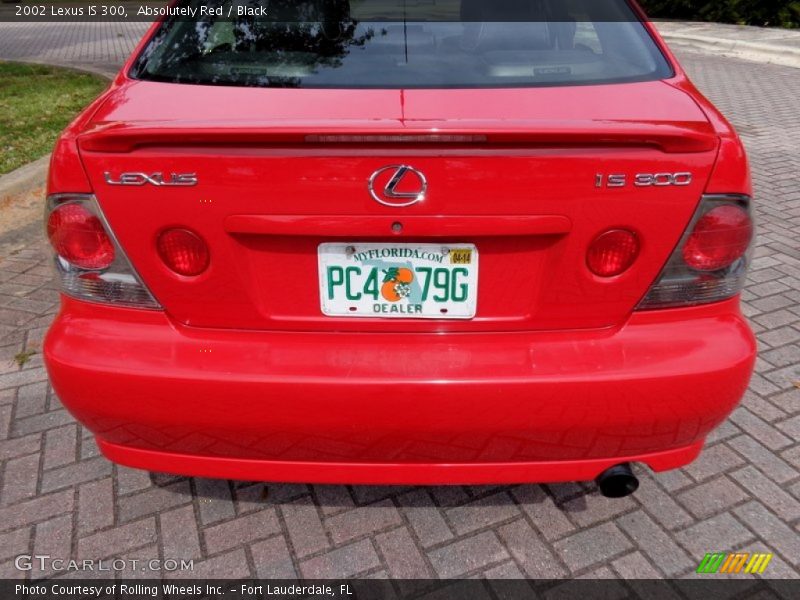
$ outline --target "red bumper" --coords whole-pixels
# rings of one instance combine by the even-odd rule
[[[755,358],[755,342],[734,301],[700,308],[637,313],[621,328],[599,332],[460,334],[384,334],[278,333],[191,329],[173,324],[164,313],[107,308],[67,299],[46,340],[45,358],[54,388],[66,407],[97,436],[102,451],[115,462],[156,471],[250,480],[357,483],[469,483],[588,480],[619,462],[642,462],[659,471],[678,467],[695,459],[707,434],[732,412],[747,387]]]

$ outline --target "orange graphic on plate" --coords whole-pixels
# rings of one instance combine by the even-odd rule
[[[409,296],[411,292],[411,284],[414,279],[414,274],[410,269],[393,267],[384,270],[384,277],[383,284],[381,288],[381,294],[388,302],[397,302]]]

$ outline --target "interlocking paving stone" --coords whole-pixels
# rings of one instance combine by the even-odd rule
[[[46,392],[48,384],[43,382],[38,384],[22,386],[18,388],[18,392],[15,417],[18,419],[34,415],[40,414],[45,411],[46,401]]]
[[[731,419],[743,430],[752,436],[761,443],[774,451],[784,448],[792,444],[792,439],[783,434],[777,429],[745,408],[740,407],[732,414]]]
[[[42,491],[46,492],[73,486],[77,484],[107,476],[112,473],[112,466],[104,457],[95,457],[83,461],[48,471],[43,472],[41,487]]]
[[[154,516],[135,522],[110,529],[82,538],[78,540],[78,558],[105,558],[118,555],[123,552],[157,541],[155,520]]]
[[[200,519],[206,525],[226,519],[235,515],[235,510],[231,495],[229,483],[221,480],[197,479],[195,483],[196,488],[196,492],[200,499],[199,507]]]
[[[249,576],[250,571],[244,548],[238,548],[221,555],[201,561],[195,561],[193,570],[178,570],[166,573],[167,577],[174,578],[220,579],[224,578],[243,579]]]
[[[786,450],[782,453],[782,457],[787,461],[791,463],[800,469],[800,446],[796,446],[796,447]]]
[[[733,473],[731,475],[738,483],[751,492],[753,496],[769,507],[774,513],[788,521],[800,518],[800,503],[767,477],[755,467],[749,466]]]
[[[202,558],[202,553],[194,509],[193,505],[188,505],[159,513],[160,534],[165,557],[188,559]]]
[[[525,485],[516,487],[511,493],[535,527],[545,539],[550,540],[556,539],[576,529],[564,512],[556,506],[553,500],[541,486]]]
[[[454,535],[439,510],[434,510],[432,498],[426,490],[417,490],[401,495],[398,499],[401,505],[401,509],[422,546],[426,547],[452,539]]]
[[[80,459],[83,460],[96,457],[101,456],[101,453],[94,437],[89,437],[83,439],[80,444]]]
[[[795,386],[795,388],[780,393],[770,397],[769,401],[778,407],[784,412],[788,414],[795,414],[800,411],[800,394]]]
[[[127,561],[131,561],[136,560],[136,563],[126,563],[125,568],[120,570],[118,577],[126,579],[152,579],[156,574],[152,571],[148,570],[148,562],[154,554],[158,552],[158,547],[155,543],[119,554],[118,558]]]
[[[0,390],[4,389],[17,388],[24,385],[33,383],[46,381],[47,375],[43,368],[38,369],[18,370],[3,374],[0,374]]]
[[[268,486],[263,483],[250,484],[249,482],[240,482],[239,486],[234,488],[233,493],[234,502],[238,508],[238,513],[241,514],[255,510],[260,510],[266,504],[268,492]]]
[[[800,414],[779,424],[778,427],[785,433],[795,440],[800,439]]]
[[[78,427],[74,424],[70,424],[65,426],[49,430],[45,432],[45,452],[43,468],[48,469],[62,466],[76,461],[77,435]]]
[[[464,534],[499,523],[520,516],[519,508],[513,503],[509,495],[505,491],[487,496],[460,506],[447,509],[445,513],[448,520],[457,534]]]
[[[759,336],[759,341],[764,344],[774,347],[778,347],[784,344],[800,341],[800,332],[793,326],[787,326],[765,332]]]
[[[72,512],[74,504],[74,490],[67,490],[57,493],[40,496],[0,509],[0,530],[5,531],[43,521],[53,516]]]
[[[19,580],[27,579],[28,574],[26,571],[22,571],[16,568],[14,559],[0,563],[0,578],[4,579]]]
[[[786,413],[769,400],[766,399],[753,393],[751,385],[751,389],[746,395],[743,401],[743,405],[750,411],[760,415],[763,419],[771,423],[781,420],[786,418]],[[765,365],[761,365],[756,368],[769,368]]]
[[[115,479],[117,488],[117,493],[123,495],[147,488],[152,485],[151,478],[147,472],[116,465],[114,468],[116,475]]]
[[[768,380],[775,384],[778,389],[791,389],[796,382],[800,380],[800,365],[792,365],[790,366],[774,370],[769,372],[764,375]],[[797,435],[793,438],[797,440]],[[795,433],[799,430],[795,429]]]
[[[699,560],[704,556],[706,552],[717,551],[721,549],[733,549],[742,544],[752,540],[753,534],[733,517],[730,513],[726,512],[701,521],[694,525],[676,534],[676,539]]]
[[[205,529],[204,535],[207,548],[210,553],[214,553],[267,537],[281,531],[274,507],[266,510],[240,517]]]
[[[662,570],[667,576],[674,577],[693,565],[693,561],[688,556],[660,526],[643,511],[638,511],[619,518],[616,522],[620,527],[638,546],[640,551]]]
[[[265,489],[263,497],[271,504],[280,505],[294,500],[307,495],[311,492],[310,486],[303,484],[296,484],[270,485],[265,485]],[[238,483],[233,482],[234,486]]]
[[[62,425],[74,423],[74,419],[67,411],[62,409],[46,413],[15,421],[14,434],[22,436],[31,433],[36,433],[45,431]]]
[[[17,396],[17,389],[7,389],[5,390],[0,390],[0,406],[12,404],[15,400]]]
[[[660,579],[663,577],[647,560],[640,552],[633,552],[612,562],[612,566],[621,578],[628,580],[635,579]]]
[[[519,520],[500,527],[498,533],[501,539],[505,544],[511,554],[524,571],[527,577],[538,579],[556,579],[564,576],[568,573],[559,563],[549,547],[524,520]]]
[[[79,534],[85,535],[110,526],[114,524],[114,514],[115,500],[113,487],[114,483],[110,477],[83,484],[78,487],[78,515],[77,524]]]
[[[303,557],[329,548],[331,544],[326,534],[324,525],[312,498],[306,497],[283,504],[279,509],[289,535],[295,555],[299,557]]]
[[[520,569],[512,562],[508,562],[492,568],[485,571],[485,575],[487,579],[491,580],[494,579],[518,580],[523,579],[526,577]],[[490,585],[496,586],[490,581]],[[498,596],[503,597],[502,592]]]
[[[393,578],[404,579],[430,579],[433,574],[418,546],[406,527],[402,527],[376,536],[377,545],[388,566],[389,573]]]
[[[688,466],[685,470],[697,481],[703,481],[724,472],[726,472],[744,463],[744,459],[738,455],[725,444],[717,444],[709,448],[706,448],[698,460]]]
[[[630,511],[638,505],[632,497],[617,499],[608,499],[597,493],[596,494],[584,495],[564,503],[561,507],[578,526],[585,527]]]
[[[489,531],[463,538],[431,551],[428,554],[433,567],[439,577],[448,578],[462,576],[470,572],[508,558],[509,554],[494,532]]]
[[[696,518],[704,518],[728,509],[745,501],[749,498],[748,494],[727,477],[722,476],[679,494],[679,500]]]
[[[342,543],[373,532],[382,530],[392,526],[399,525],[402,521],[401,517],[391,500],[385,500],[365,507],[359,507],[350,511],[332,516],[326,520],[327,527],[331,534],[334,543]]]
[[[254,544],[250,547],[255,565],[255,576],[264,579],[295,579],[298,575],[292,559],[292,555],[283,537],[277,536]]]
[[[343,511],[354,506],[355,504],[346,486],[342,485],[319,485],[315,487],[316,498],[324,515],[328,515]]]
[[[351,489],[352,494],[355,498],[357,505],[373,503],[379,500],[383,500],[387,498],[411,489],[405,486],[352,486]]]
[[[32,454],[27,456],[12,459],[6,462],[3,478],[3,485],[0,505],[7,506],[36,495],[36,490],[39,479],[39,470],[40,454]]]
[[[648,510],[649,514],[667,530],[679,529],[693,523],[693,517],[673,499],[680,490],[684,490],[692,485],[690,478],[686,476],[684,471],[674,471],[670,473],[662,473],[655,477],[649,474],[641,479],[640,486],[636,493],[636,497],[640,504]],[[665,491],[661,486],[667,487],[669,491]]]
[[[190,485],[189,481],[184,480],[160,487],[154,487],[140,493],[130,495],[118,501],[118,516],[121,523],[137,519],[147,515],[165,511],[175,506],[186,503],[191,501]]]
[[[0,534],[0,562],[8,558],[17,556],[26,553],[29,547],[31,536],[31,529],[28,527],[22,527],[4,534]]]
[[[606,523],[580,531],[554,543],[554,547],[567,565],[574,572],[604,562],[632,548],[632,544],[614,523]]]
[[[753,323],[762,351],[750,389],[740,409],[709,437],[707,448],[698,462],[684,469],[655,475],[637,466],[642,484],[636,495],[619,503],[599,497],[593,484],[425,487],[283,485],[173,477],[109,465],[99,454],[90,433],[79,427],[48,387],[40,352],[21,370],[12,358],[27,347],[39,348],[57,300],[50,273],[50,257],[37,227],[14,245],[14,256],[7,256],[5,238],[0,237],[0,462],[0,577],[26,577],[13,566],[13,556],[34,551],[70,558],[193,558],[196,570],[164,574],[168,577],[380,577],[408,575],[451,577],[467,574],[480,577],[569,576],[641,578],[668,576],[692,577],[705,552],[733,550],[776,552],[768,573],[772,577],[800,578],[800,390],[794,384],[800,377],[800,193],[796,190],[800,162],[800,115],[795,108],[800,86],[795,70],[685,53],[681,58],[694,80],[741,130],[753,166],[759,241],[742,307]],[[144,24],[52,24],[46,36],[42,24],[0,24],[0,57],[86,65],[111,74],[144,30]],[[463,439],[467,447],[486,441]],[[26,574],[37,579],[47,574],[34,571]],[[544,597],[559,597],[555,588]],[[105,579],[114,574],[90,573]]]
[[[360,541],[334,549],[318,557],[311,558],[301,562],[301,574],[307,578],[346,578],[380,566],[380,561],[371,540],[365,539]]]
[[[793,534],[792,530],[779,518],[769,511],[764,505],[757,501],[752,501],[734,511],[737,516],[765,542],[767,546],[781,552],[784,557],[796,567],[800,565],[800,536]]]
[[[36,525],[35,532],[34,556],[42,556],[49,555],[53,557],[60,557],[69,556],[71,551],[73,532],[72,527],[73,519],[71,514],[67,514]],[[43,570],[37,570],[36,577],[47,577],[56,573],[51,566]]]
[[[706,441],[706,446],[710,447],[718,443],[726,440],[741,433],[741,430],[731,421],[729,420],[724,422],[709,434]],[[685,474],[685,470],[683,471],[671,471],[666,473],[666,475]]]

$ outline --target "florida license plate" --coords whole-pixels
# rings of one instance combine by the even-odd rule
[[[322,313],[329,316],[350,317],[435,319],[470,319],[476,315],[478,284],[478,250],[474,244],[465,244],[324,243],[318,247],[319,279]]]

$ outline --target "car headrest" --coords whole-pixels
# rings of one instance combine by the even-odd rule
[[[502,50],[532,50],[573,49],[576,26],[569,16],[561,0],[493,0],[489,2],[482,0],[462,0],[461,9],[461,17],[465,24],[465,31],[462,45],[467,49],[480,52]]]
[[[482,23],[465,23],[465,28],[462,45],[464,49],[479,52],[485,52],[505,50],[547,50],[553,48],[553,41],[548,23],[542,22],[484,22]]]

